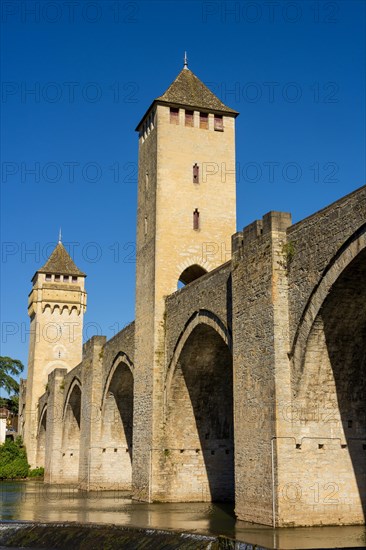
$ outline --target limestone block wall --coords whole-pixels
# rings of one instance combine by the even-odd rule
[[[63,422],[64,388],[64,378],[67,373],[67,369],[56,369],[48,375],[47,406],[47,417],[46,432],[45,455],[45,483],[59,483],[62,478],[60,474],[63,462]]]
[[[278,424],[278,405],[284,398],[283,392],[288,388],[289,364],[286,352],[288,348],[288,334],[286,258],[283,252],[286,241],[286,230],[292,221],[288,214],[271,212],[233,237],[232,293],[234,388],[235,473],[235,510],[239,519],[270,525],[278,524],[276,485],[277,481],[276,439],[282,427]]]
[[[106,341],[106,336],[94,336],[84,345],[83,354],[83,359],[81,373],[81,414],[79,432],[80,443],[79,448],[78,481],[80,487],[89,490],[95,488],[95,479],[98,484],[99,468],[98,462],[94,459],[100,448],[100,442],[99,438],[101,421],[102,375],[103,347]]]
[[[45,465],[46,436],[47,422],[47,412],[48,392],[47,388],[47,392],[40,397],[38,404],[37,434],[37,448],[36,461],[37,467],[44,467]]]
[[[136,325],[135,338],[136,352],[135,357],[134,390],[135,397],[134,404],[133,446],[134,452],[133,484],[136,498],[149,498],[150,475],[149,460],[153,434],[152,426],[153,408],[154,364],[154,310],[155,296],[153,291],[155,284],[155,251],[156,217],[155,213],[157,172],[157,132],[155,127],[143,144],[140,137],[139,152],[137,226],[137,247],[135,321]]]

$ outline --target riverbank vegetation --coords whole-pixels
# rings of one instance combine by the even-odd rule
[[[44,469],[40,468],[31,469],[27,461],[26,450],[20,437],[19,437],[14,441],[8,438],[0,447],[0,480],[19,479],[23,479],[29,477],[43,477]]]

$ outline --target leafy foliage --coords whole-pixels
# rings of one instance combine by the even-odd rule
[[[19,406],[19,397],[16,395],[14,395],[10,398],[1,398],[0,396],[0,408],[4,407],[16,415],[18,414]]]
[[[38,468],[31,469],[29,470],[28,477],[43,477],[44,475],[44,468],[42,467],[36,467]]]
[[[29,465],[27,461],[26,451],[19,436],[15,441],[8,439],[0,446],[0,479],[5,479],[24,478],[28,476],[29,470]]]
[[[14,376],[17,376],[23,371],[24,367],[21,361],[4,356],[0,356],[0,388],[4,388],[9,394],[13,393],[18,394],[19,390],[19,386],[18,382],[14,378]]]

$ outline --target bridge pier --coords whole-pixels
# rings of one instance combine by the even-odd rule
[[[286,430],[281,418],[281,407],[291,399],[289,385],[290,371],[287,353],[289,346],[288,309],[287,296],[288,292],[287,275],[289,259],[286,231],[292,222],[288,213],[270,212],[260,221],[256,221],[234,237],[234,250],[232,276],[233,333],[234,404],[235,449],[235,510],[239,519],[270,525],[279,525],[278,493],[278,473],[277,438],[284,437]]]

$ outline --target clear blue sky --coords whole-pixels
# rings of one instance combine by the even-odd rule
[[[85,318],[86,338],[100,332],[109,337],[134,318],[134,249],[136,214],[137,138],[134,128],[154,98],[162,94],[182,69],[184,49],[188,51],[190,69],[226,103],[241,113],[237,120],[237,212],[238,230],[270,210],[290,211],[296,222],[365,183],[365,1],[333,1],[173,1],[137,1],[99,0],[18,2],[2,0],[2,179],[1,184],[2,212],[1,313],[2,339],[1,354],[27,361],[28,339],[27,295],[31,289],[31,276],[46,260],[56,242],[60,225],[66,247],[71,243],[74,261],[87,274],[88,308]]]

